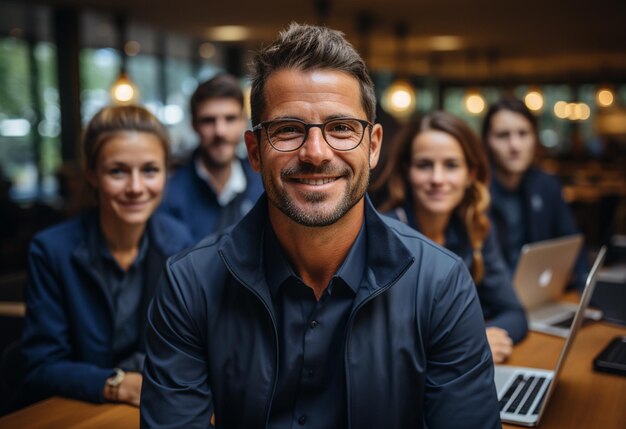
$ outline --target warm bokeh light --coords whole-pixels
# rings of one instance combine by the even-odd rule
[[[216,51],[215,45],[209,42],[205,42],[199,45],[198,52],[201,58],[208,60],[214,56]]]
[[[412,94],[408,90],[404,89],[399,89],[391,94],[391,104],[398,110],[405,110],[410,107],[412,100]]]
[[[578,103],[577,106],[579,120],[586,120],[590,118],[591,112],[590,107],[585,103]]]
[[[381,102],[384,109],[389,113],[397,117],[407,116],[415,110],[416,100],[415,90],[408,81],[399,80],[391,84],[384,92]]]
[[[126,83],[118,84],[114,89],[113,95],[115,100],[123,103],[128,102],[133,98],[134,94],[134,90],[131,85]]]
[[[525,95],[524,101],[527,107],[532,111],[539,111],[543,108],[544,104],[544,100],[543,96],[541,92],[537,90],[531,90]]]
[[[120,73],[120,74],[116,82],[112,85],[111,90],[111,96],[115,104],[130,104],[135,102],[138,98],[139,93],[137,88],[133,82],[131,81],[126,73]]]
[[[223,26],[219,26],[213,27],[208,30],[207,35],[210,40],[228,42],[238,41],[242,41],[247,40],[250,36],[250,31],[248,27],[236,25],[227,25]]]
[[[450,51],[459,50],[463,47],[462,38],[455,36],[434,36],[429,38],[429,44],[431,49],[437,51]]]
[[[126,42],[124,46],[124,51],[127,56],[135,56],[139,53],[141,49],[141,45],[136,41],[133,40]]]
[[[554,112],[557,117],[561,119],[564,119],[568,117],[568,105],[569,104],[564,101],[559,101],[555,103],[554,108]]]
[[[586,120],[590,118],[591,114],[591,110],[589,106],[585,103],[568,103],[564,101],[557,101],[554,106],[554,114],[559,118],[564,119],[568,119],[572,121],[577,121]]]
[[[604,89],[599,89],[596,95],[596,100],[598,105],[603,107],[607,107],[612,105],[614,101],[614,96],[612,90],[611,90],[607,88],[602,88]]]
[[[485,107],[485,100],[480,94],[476,92],[472,92],[467,94],[465,98],[465,106],[469,113],[477,115],[481,113]]]

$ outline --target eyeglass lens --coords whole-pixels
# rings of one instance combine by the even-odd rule
[[[347,118],[328,121],[321,125],[308,125],[302,122],[293,120],[286,120],[276,121],[270,124],[267,129],[267,133],[271,144],[278,150],[287,151],[298,149],[303,143],[307,137],[310,128],[317,127],[321,127],[323,136],[328,144],[333,148],[337,150],[350,150],[358,146],[362,139],[364,134],[364,124],[357,120]]]

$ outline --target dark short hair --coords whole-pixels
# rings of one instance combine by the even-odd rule
[[[192,121],[195,121],[198,108],[200,104],[210,99],[224,98],[233,99],[237,101],[243,109],[244,105],[244,97],[239,80],[231,75],[223,73],[216,76],[198,85],[190,100],[190,106]]]
[[[89,171],[95,170],[99,153],[104,144],[113,137],[125,132],[141,132],[151,134],[157,137],[163,146],[167,165],[170,154],[170,142],[167,130],[153,114],[143,107],[134,105],[114,106],[105,107],[95,114],[88,124],[83,135],[83,151],[85,166]]]
[[[270,45],[259,50],[253,58],[252,63],[251,108],[252,124],[259,124],[261,115],[265,107],[264,90],[267,81],[270,75],[278,70],[287,69],[306,71],[323,69],[344,72],[357,79],[361,90],[361,103],[369,121],[374,123],[376,101],[373,83],[363,60],[354,48],[345,38],[342,32],[319,26],[315,26],[292,23],[287,29],[281,32],[276,40]]]
[[[484,143],[486,144],[492,125],[493,116],[500,111],[511,111],[519,114],[525,117],[531,124],[533,131],[537,136],[537,129],[538,131],[537,119],[522,101],[513,97],[505,97],[494,103],[490,106],[483,120],[481,134]]]

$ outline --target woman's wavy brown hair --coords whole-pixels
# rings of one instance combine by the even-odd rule
[[[443,132],[453,137],[461,146],[469,171],[476,177],[467,189],[463,199],[454,211],[464,223],[472,248],[472,263],[470,271],[476,284],[480,283],[484,276],[484,263],[481,250],[486,239],[490,226],[487,212],[490,202],[490,197],[488,189],[489,175],[488,161],[480,139],[465,122],[453,115],[442,111],[436,111],[428,115],[410,122],[400,131],[392,144],[389,159],[378,179],[372,184],[372,191],[387,189],[387,199],[378,207],[382,211],[389,211],[404,204],[407,198],[409,170],[411,163],[412,144],[417,135],[428,130],[435,130]]]

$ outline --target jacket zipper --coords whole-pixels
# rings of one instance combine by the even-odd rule
[[[344,353],[344,361],[346,376],[346,391],[348,411],[348,428],[352,427],[351,399],[350,376],[349,372],[348,355],[349,349],[348,344],[350,340],[350,335],[352,331],[352,326],[357,313],[363,306],[387,291],[401,279],[408,269],[414,262],[416,258],[412,257],[411,260],[395,279],[386,286],[376,291],[370,295],[360,303],[358,305],[352,312],[348,321],[345,337],[344,346],[345,350]]]
[[[268,306],[262,298],[261,295],[240,278],[234,271],[228,263],[222,252],[220,250],[219,255],[223,262],[233,277],[242,285],[254,295],[255,295],[265,308],[271,320],[274,334],[275,356],[274,379],[268,402],[267,401],[265,412],[265,427],[267,427],[269,422],[269,417],[274,394],[278,378],[279,356],[278,343],[278,334],[276,326],[276,321],[273,314]]]

